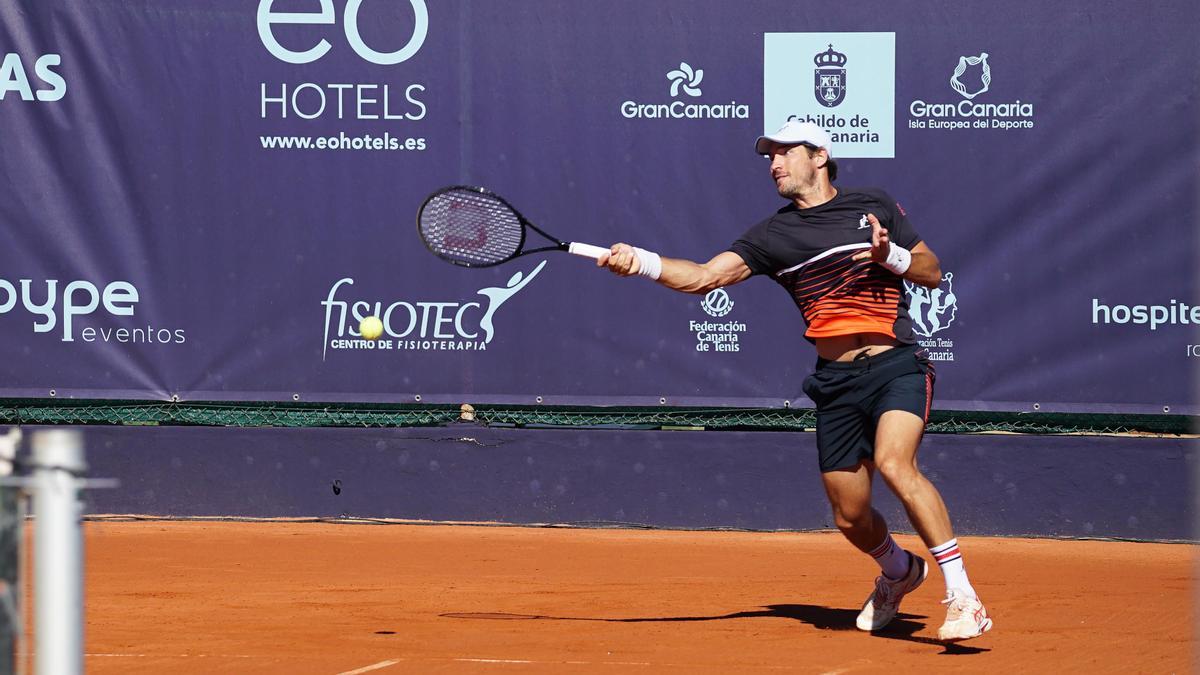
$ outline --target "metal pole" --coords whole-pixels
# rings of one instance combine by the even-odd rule
[[[83,669],[83,548],[81,523],[82,507],[80,496],[81,477],[86,469],[81,433],[75,431],[53,430],[33,434],[32,457],[34,467],[35,555],[34,589],[36,674],[41,675],[80,675]]]
[[[21,544],[24,533],[24,522],[21,512],[21,488],[16,485],[0,485],[0,675],[13,675],[17,670],[18,641],[23,628],[21,624],[20,601],[21,582],[20,577]],[[21,437],[21,429],[14,427],[0,437],[0,477],[9,477],[13,472],[14,464]]]

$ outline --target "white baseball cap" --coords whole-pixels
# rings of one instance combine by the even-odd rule
[[[769,151],[769,143],[773,142],[784,145],[808,144],[826,150],[830,157],[832,157],[832,145],[830,135],[819,126],[811,122],[797,120],[793,119],[788,121],[773,134],[758,137],[755,144],[755,153],[765,156]]]

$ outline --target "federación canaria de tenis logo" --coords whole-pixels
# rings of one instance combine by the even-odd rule
[[[667,101],[643,103],[632,100],[625,100],[620,107],[621,115],[628,119],[749,119],[749,107],[734,100],[727,103],[705,103],[691,100],[702,96],[700,85],[704,78],[704,70],[693,66],[685,61],[667,72],[666,78],[670,83],[668,93],[673,101]]]
[[[667,77],[671,82],[670,93],[673,98],[678,97],[680,88],[688,95],[694,97],[699,97],[702,93],[699,86],[703,79],[704,73],[703,69],[694,69],[685,62],[681,62],[679,68],[668,72]]]
[[[727,292],[722,288],[718,288],[708,293],[704,298],[701,305],[705,312],[711,316],[719,318],[724,316],[732,310],[734,303]]]
[[[705,320],[701,321],[691,320],[688,328],[696,337],[695,349],[700,352],[740,352],[740,336],[747,331],[747,324],[737,321],[715,321]],[[701,302],[700,306],[706,314],[715,319],[726,317],[733,309],[735,303],[725,289],[719,288],[708,293]]]
[[[953,340],[945,337],[933,337],[938,333],[948,328],[956,318],[957,310],[957,299],[953,290],[953,273],[946,272],[937,288],[931,289],[906,281],[904,283],[909,302],[909,313],[913,326],[913,330],[919,337],[918,341],[921,346],[927,349],[931,360],[954,361]]]
[[[943,277],[941,284],[934,290],[905,280],[905,285],[909,298],[909,313],[913,323],[914,332],[923,337],[930,337],[949,326],[955,320],[957,309],[957,300],[953,290],[953,273],[947,272]]]
[[[1019,99],[997,102],[988,101],[992,96],[993,74],[988,52],[982,51],[977,55],[960,55],[949,79],[949,86],[962,98],[943,101],[914,100],[910,103],[908,127],[914,129],[960,130],[965,129],[995,129],[1007,131],[1032,129],[1034,125],[1034,104]],[[1012,91],[1014,83],[1018,84],[1024,81],[1018,76],[1002,76],[1002,80],[996,82],[1003,91]]]
[[[336,299],[340,289],[354,284],[353,278],[343,278],[334,283],[321,304],[325,309],[323,361],[329,350],[432,351],[485,351],[496,336],[494,320],[498,310],[531,282],[546,266],[545,260],[527,274],[522,271],[515,272],[503,286],[487,287],[477,290],[480,300],[428,301],[398,300],[391,301],[345,300]],[[383,337],[373,341],[362,339],[358,331],[359,322],[367,316],[378,316],[384,325]]]
[[[816,66],[814,73],[814,92],[817,102],[826,107],[832,108],[840,105],[846,96],[847,76],[845,66],[847,62],[847,55],[833,50],[833,45],[829,44],[828,49],[816,55],[813,60]]]

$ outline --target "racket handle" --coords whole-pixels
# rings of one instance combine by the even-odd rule
[[[609,253],[610,249],[582,243],[572,242],[568,246],[568,252],[577,255],[597,259]]]

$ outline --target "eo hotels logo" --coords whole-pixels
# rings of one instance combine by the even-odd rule
[[[987,52],[981,52],[977,55],[960,56],[949,80],[950,90],[962,98],[929,102],[920,99],[910,102],[908,127],[914,129],[937,129],[941,130],[986,129],[1013,130],[1030,129],[1034,127],[1034,104],[1018,100],[994,102],[988,100],[993,82],[992,69]],[[1008,83],[1016,78],[1009,76]]]
[[[764,37],[764,88],[763,123],[764,133],[771,133],[786,121],[793,119],[815,123],[829,132],[838,158],[893,158],[895,153],[895,33],[766,33]],[[813,64],[811,70],[803,64]]]
[[[621,115],[628,119],[749,119],[749,106],[735,102],[713,104],[689,100],[703,96],[700,85],[704,78],[704,69],[694,68],[686,62],[681,62],[678,67],[667,72],[666,77],[670,83],[668,94],[675,101],[642,103],[631,100],[624,101],[620,107]]]
[[[476,293],[484,299],[471,301],[422,301],[396,300],[389,302],[359,300],[355,301],[339,300],[337,296],[342,287],[353,285],[353,278],[343,278],[334,283],[321,304],[325,309],[323,361],[329,350],[456,351],[485,351],[496,335],[494,320],[498,309],[529,284],[545,267],[547,261],[543,261],[528,274],[519,271],[512,275],[504,286],[482,288]],[[362,339],[357,328],[362,319],[368,316],[378,316],[383,324],[383,337],[374,341]]]
[[[24,101],[54,102],[65,98],[67,90],[66,80],[55,69],[61,66],[62,60],[59,54],[44,54],[31,61],[32,69],[28,68],[18,53],[4,53],[0,62],[0,102],[10,97],[18,97]]]
[[[940,361],[954,361],[954,341],[945,337],[935,337],[935,335],[948,328],[956,318],[957,308],[957,300],[953,290],[953,273],[946,272],[937,288],[931,289],[904,280],[909,302],[909,314],[920,345],[928,350],[928,359]]]
[[[405,81],[394,69],[418,55],[429,32],[429,18],[425,0],[372,0],[345,0],[340,14],[332,0],[303,3],[307,11],[280,11],[274,6],[298,4],[276,0],[259,0],[256,16],[257,33],[263,48],[278,61],[294,65],[298,73],[307,71],[304,66],[324,60],[337,61],[335,67],[318,68],[318,72],[369,73],[370,77],[350,77],[337,81],[261,82],[258,95],[260,119],[277,121],[294,120],[286,126],[289,133],[308,121],[345,121],[343,127],[318,136],[259,136],[263,149],[372,150],[426,150],[426,138],[405,135],[409,127],[427,117],[426,86],[422,82]],[[360,26],[385,27],[367,32],[373,42],[365,40]],[[410,74],[411,69],[399,68],[399,73]]]
[[[689,329],[696,339],[695,348],[697,352],[740,352],[740,335],[747,330],[747,324],[736,321],[725,321],[719,322],[707,320],[690,320]],[[700,305],[704,312],[711,318],[723,318],[731,312],[735,304],[725,289],[719,288],[707,293]]]

